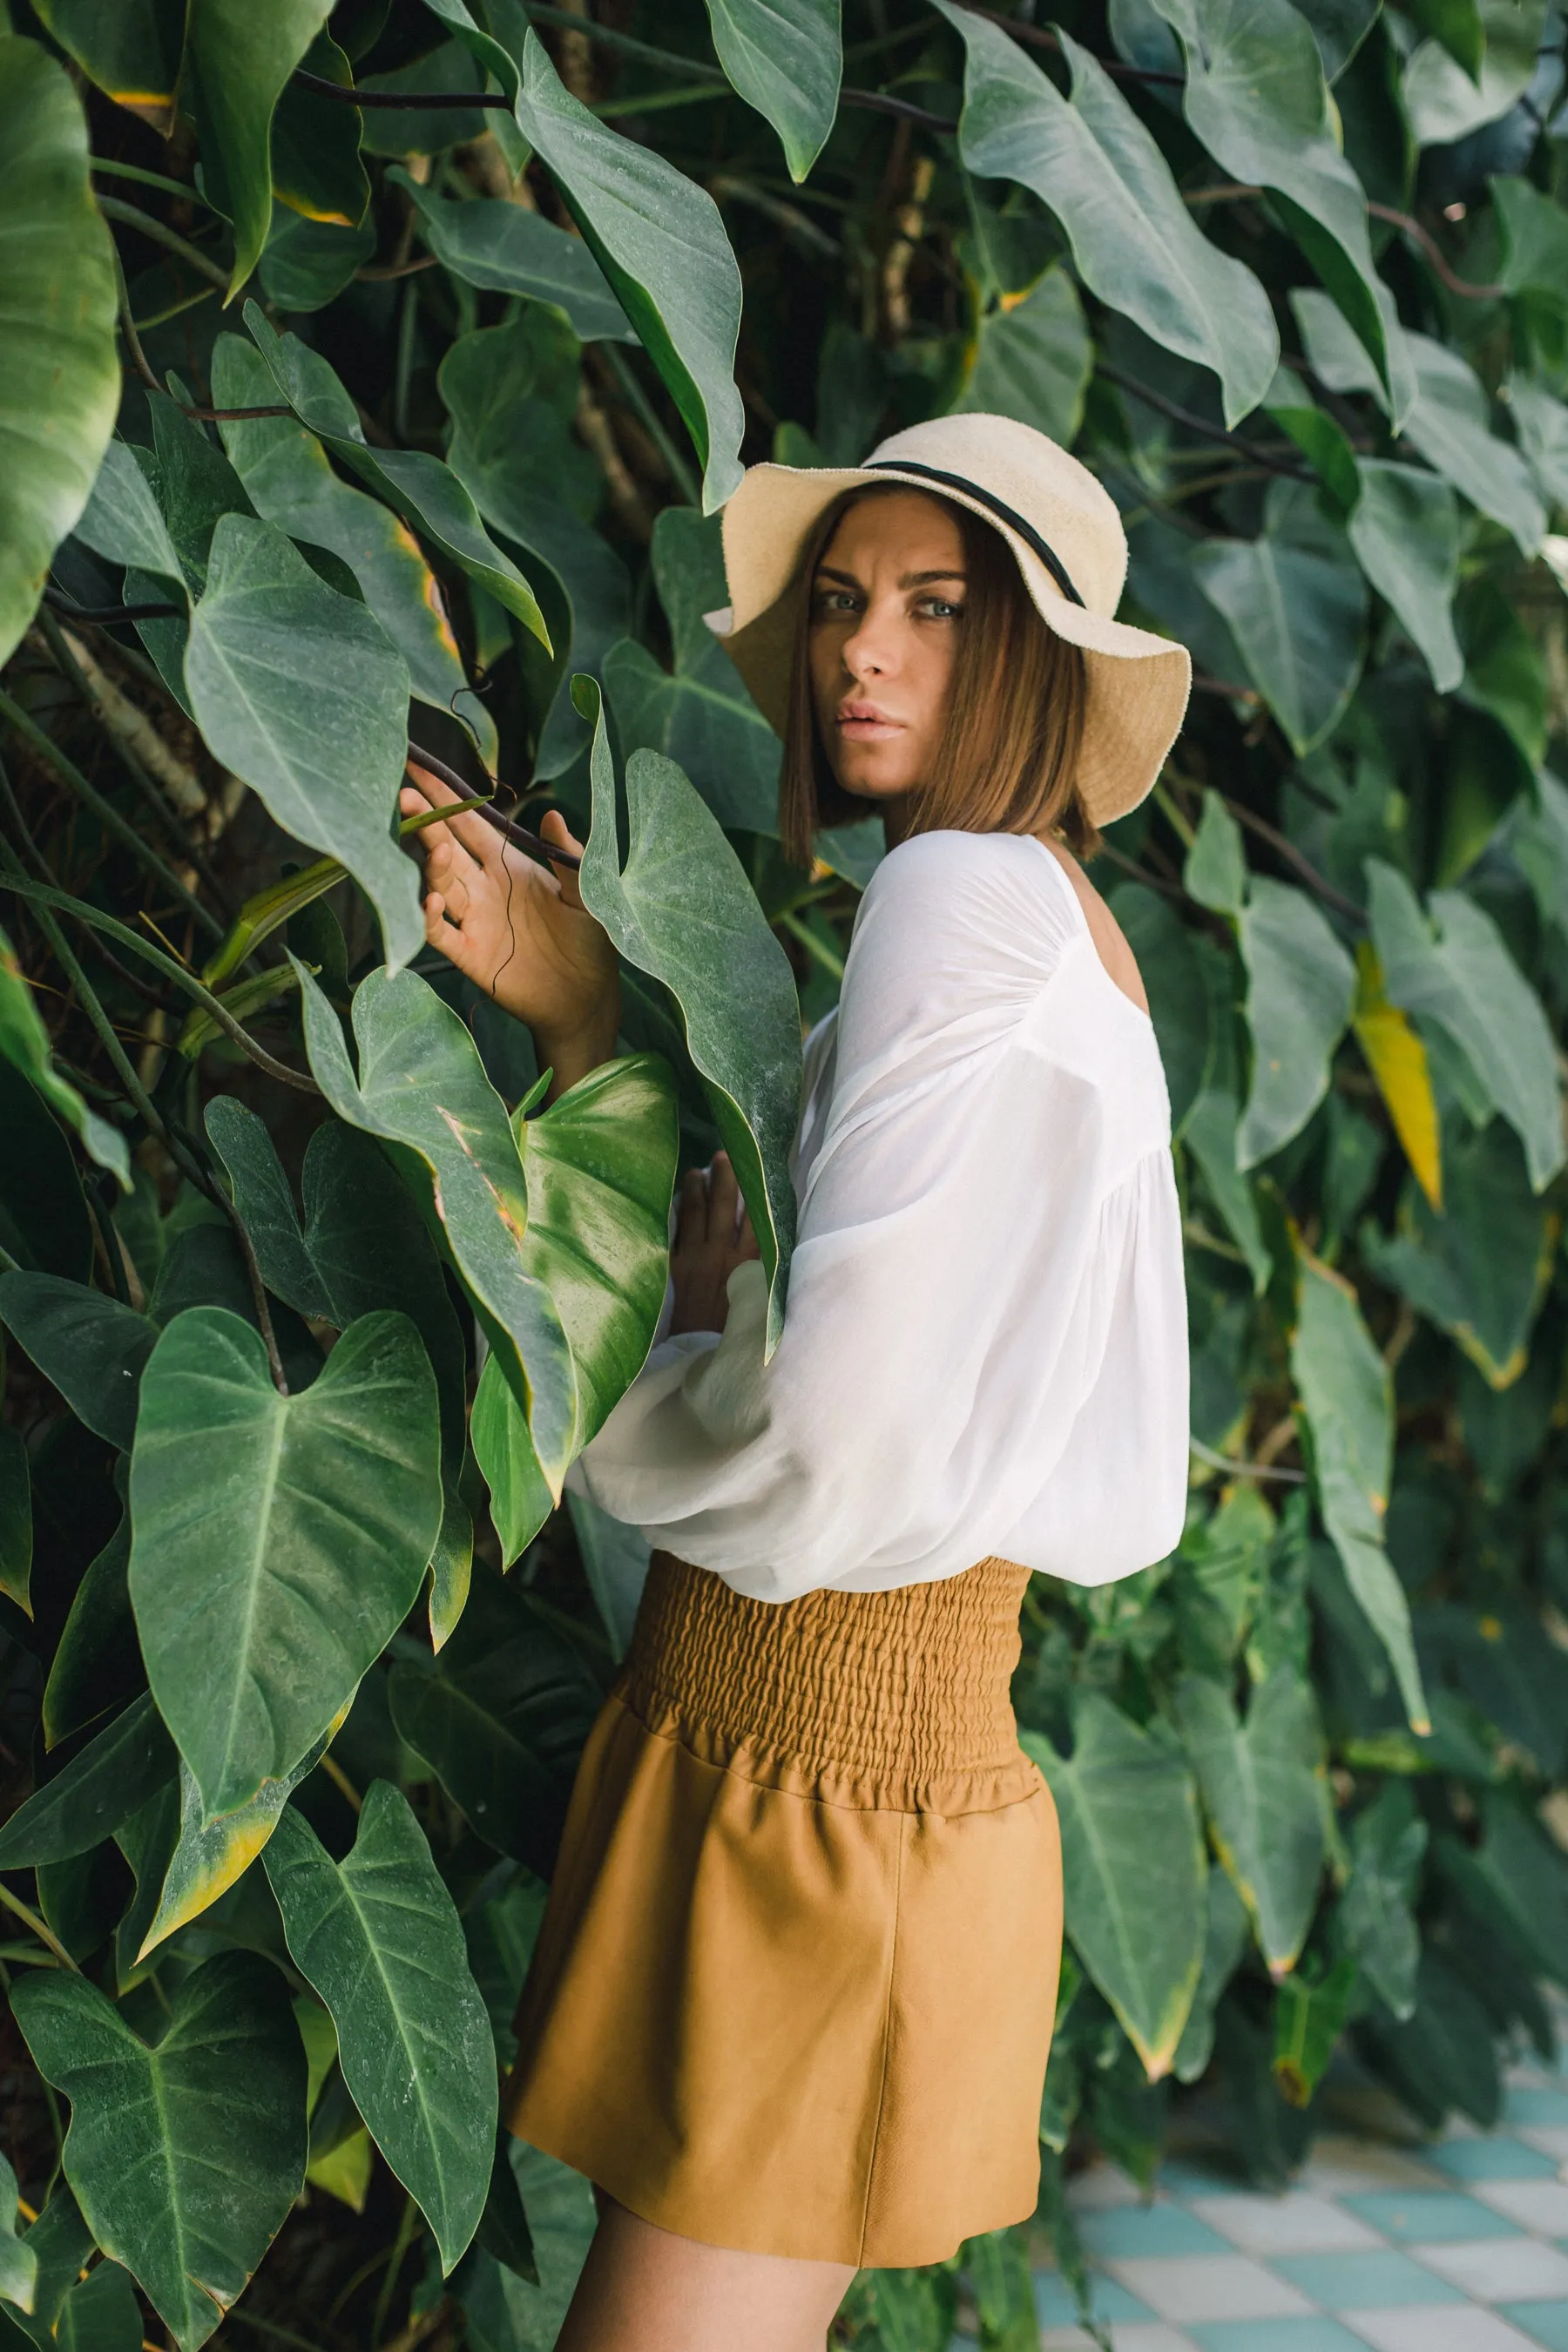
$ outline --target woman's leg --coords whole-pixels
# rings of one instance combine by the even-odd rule
[[[557,2344],[555,2352],[823,2352],[826,2330],[855,2273],[853,2265],[735,2252],[684,2239],[645,2221],[600,2193],[600,2223]]]

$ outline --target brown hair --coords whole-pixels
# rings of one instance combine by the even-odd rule
[[[1056,829],[1080,857],[1093,855],[1100,840],[1078,795],[1076,773],[1088,695],[1082,651],[1050,630],[1028,593],[1012,551],[997,531],[958,502],[942,500],[958,522],[963,544],[967,588],[945,723],[932,782],[919,802],[912,828],[1043,835]],[[807,541],[795,586],[798,605],[780,793],[781,835],[786,856],[800,866],[812,864],[816,831],[874,814],[874,803],[845,791],[834,776],[816,720],[808,660],[812,579],[839,522],[852,504],[908,487],[889,484],[848,491],[826,509]]]

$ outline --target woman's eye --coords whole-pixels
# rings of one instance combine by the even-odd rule
[[[962,617],[963,606],[950,600],[935,597],[927,597],[916,609],[922,616],[946,621]]]
[[[814,600],[815,610],[819,616],[838,615],[854,613],[858,608],[858,601],[852,592],[843,589],[823,588],[816,591]]]

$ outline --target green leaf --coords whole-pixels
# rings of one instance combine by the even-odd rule
[[[44,1271],[82,1283],[90,1278],[94,1252],[94,1230],[68,1142],[36,1086],[0,1054],[0,1134],[5,1139],[0,1160],[0,1242],[24,1271]]]
[[[1310,1433],[1312,1477],[1323,1520],[1355,1599],[1388,1654],[1412,1727],[1420,1735],[1429,1730],[1429,1716],[1413,1644],[1407,1601],[1384,1549],[1384,1530],[1392,1469],[1394,1433],[1392,1378],[1362,1319],[1354,1292],[1342,1277],[1300,1249],[1300,1316],[1290,1349],[1290,1368]]]
[[[98,0],[36,0],[34,13],[94,85],[166,137],[170,134],[185,28],[186,0],[120,0],[108,10]]]
[[[586,1495],[574,1492],[566,1499],[585,1576],[610,1643],[612,1654],[618,1664],[628,1650],[651,1555],[651,1548],[639,1530],[613,1518]]]
[[[777,836],[780,742],[740,681],[738,674],[702,616],[728,602],[717,521],[672,506],[656,519],[652,548],[652,571],[670,631],[674,672],[667,674],[646,648],[628,636],[609,649],[603,665],[604,685],[623,749],[655,751],[683,769],[723,827]]]
[[[196,120],[206,194],[234,226],[235,255],[229,289],[230,300],[249,278],[267,241],[272,209],[272,131],[275,110],[293,71],[300,67],[330,11],[331,0],[273,0],[259,9],[248,0],[191,0],[183,83]]]
[[[1331,1056],[1349,1023],[1355,989],[1355,965],[1314,900],[1299,888],[1263,877],[1255,878],[1239,925],[1240,948],[1248,976],[1247,1012],[1254,1049],[1250,1088],[1237,1139],[1237,1165],[1246,1170],[1267,1159],[1300,1131],[1328,1091]]]
[[[1189,933],[1167,900],[1140,883],[1125,883],[1114,893],[1114,910],[1144,978],[1170,1099],[1173,1131],[1179,1136],[1184,1130],[1204,1084],[1211,1055],[1207,995]]]
[[[44,1692],[43,1725],[47,1745],[53,1748],[112,1708],[125,1705],[145,1686],[126,1580],[130,1539],[129,1522],[122,1517],[118,1529],[89,1565],[77,1590],[58,1643]]]
[[[387,176],[408,194],[428,248],[450,273],[470,286],[544,302],[559,311],[583,342],[605,340],[634,343],[637,338],[586,244],[525,207],[500,198],[446,203],[396,167]]]
[[[143,466],[127,443],[116,437],[109,442],[86,505],[75,526],[75,538],[107,560],[132,570],[154,574],[173,585],[183,601],[187,596],[185,573]]]
[[[970,373],[954,407],[955,412],[999,415],[1016,418],[1070,447],[1078,433],[1093,362],[1093,349],[1079,298],[1066,269],[1058,266],[1049,268],[1020,301],[1004,304],[982,319]]]
[[[1418,146],[1450,145],[1508,113],[1529,88],[1544,36],[1544,0],[1478,0],[1476,12],[1485,41],[1478,75],[1472,75],[1467,62],[1457,61],[1449,43],[1431,38],[1417,45],[1405,66],[1401,95],[1405,117]]]
[[[1521,449],[1542,497],[1549,508],[1568,506],[1568,406],[1530,378],[1516,374],[1509,380],[1508,399]]]
[[[602,123],[565,89],[535,32],[529,31],[515,101],[518,124],[555,180],[585,242],[657,368],[687,425],[703,468],[703,509],[710,513],[721,507],[742,478],[738,455],[745,417],[732,373],[742,299],[740,274],[717,206],[708,193],[658,155]]]
[[[514,2139],[510,2151],[519,2189],[526,2206],[540,2277],[538,2288],[481,2250],[477,2250],[461,2275],[460,2294],[467,2336],[475,2352],[552,2352],[597,2221],[589,2184],[565,2166]]]
[[[793,180],[804,182],[833,128],[837,110],[842,62],[839,0],[706,0],[715,50],[731,86],[778,131]]]
[[[1300,381],[1291,371],[1282,366],[1277,373],[1264,404],[1268,413],[1304,454],[1342,516],[1355,505],[1359,488],[1355,457],[1344,428],[1329,412],[1311,399]]]
[[[247,1953],[227,1953],[208,1960],[174,1989],[167,2027],[152,2048],[86,1979],[59,1970],[36,1972],[13,1988],[13,2010],[40,2074],[71,2101],[71,2118],[65,2147],[65,2171],[99,2246],[134,2275],[184,2352],[197,2352],[239,2295],[299,2193],[306,2157],[305,2057],[282,1980],[268,1964]]]
[[[1298,754],[1309,751],[1329,734],[1350,700],[1361,671],[1364,652],[1366,586],[1357,567],[1271,535],[1256,541],[1212,539],[1194,549],[1191,562],[1204,593],[1228,625],[1242,653],[1249,679],[1263,696]]]
[[[275,202],[270,233],[258,268],[264,300],[277,311],[298,313],[324,309],[346,289],[359,268],[374,257],[375,231],[370,220],[353,228],[309,219]]]
[[[356,108],[294,82],[284,85],[271,125],[271,178],[273,197],[310,222],[353,230],[364,219],[371,201],[371,187],[360,157],[362,114]],[[329,34],[320,33],[300,60],[303,69],[341,88],[353,87],[353,74],[348,58]]]
[[[416,954],[425,939],[416,870],[396,846],[396,803],[405,761],[408,675],[402,658],[366,608],[326,587],[277,526],[230,514],[215,530],[207,586],[192,616],[184,674],[195,715],[212,752],[258,792],[276,822],[296,839],[340,858],[375,906],[394,966]]]
[[[1024,1732],[1021,1740],[1048,1781],[1060,1822],[1068,1937],[1132,2042],[1151,2080],[1169,2073],[1198,1983],[1205,1939],[1205,1866],[1194,1781],[1174,1742],[1158,1723],[1142,1730],[1104,1696],[1085,1690],[1074,1707],[1074,1751],[1066,1759],[1039,1734]]]
[[[1260,1297],[1267,1286],[1273,1261],[1262,1233],[1253,1190],[1237,1165],[1240,1107],[1234,1093],[1211,1086],[1203,1089],[1190,1113],[1184,1139],[1198,1164],[1207,1191],[1229,1234],[1245,1257],[1255,1294]]]
[[[139,2352],[143,2339],[141,2311],[130,2273],[115,2262],[101,2262],[64,2296],[54,2326],[54,2340],[62,2352]]]
[[[585,454],[568,436],[569,417],[548,401],[537,321],[544,313],[524,308],[518,320],[461,337],[449,349],[438,372],[438,384],[455,426],[447,457],[489,523],[552,573],[566,621],[552,623],[553,655],[548,688],[538,698],[544,708],[535,769],[535,781],[549,780],[571,766],[584,750],[584,729],[570,699],[569,677],[579,669],[598,677],[605,655],[631,625],[631,588],[625,563],[578,511],[577,471]],[[597,497],[598,480],[591,463],[585,471],[585,498]]]
[[[32,1509],[27,1450],[20,1432],[8,1426],[0,1427],[0,1591],[30,1618],[33,1614],[30,1589],[33,1547]]]
[[[51,1275],[16,1272],[0,1275],[0,1318],[80,1419],[93,1433],[121,1450],[130,1448],[136,1423],[139,1380],[157,1337],[157,1327],[147,1318],[103,1294]]]
[[[1206,1678],[1190,1675],[1182,1682],[1175,1697],[1176,1718],[1201,1789],[1215,1851],[1247,1909],[1262,1955],[1277,1978],[1294,1968],[1312,1920],[1324,1853],[1323,1738],[1314,1698],[1305,1680],[1283,1669],[1253,1688],[1244,1726],[1239,1723],[1226,1687]]]
[[[595,722],[592,761],[593,824],[579,877],[584,903],[605,927],[626,961],[668,987],[679,1010],[692,1061],[705,1083],[721,1135],[735,1167],[769,1282],[767,1352],[778,1343],[795,1225],[795,1193],[787,1169],[802,1083],[798,1002],[790,966],[716,820],[677,765],[651,751],[633,752],[625,778],[629,823],[626,864],[622,868],[614,772],[597,690],[586,680],[576,687],[580,709]]]
[[[1205,786],[1203,792],[1198,826],[1184,864],[1183,885],[1187,894],[1204,907],[1239,919],[1246,902],[1248,880],[1242,831],[1219,793]]]
[[[1492,918],[1462,891],[1432,892],[1426,917],[1404,877],[1382,858],[1366,860],[1372,934],[1390,999],[1406,1012],[1437,1024],[1466,1057],[1481,1092],[1513,1127],[1524,1147],[1531,1185],[1539,1192],[1563,1165],[1565,1157],[1555,1046],[1541,1000],[1521,973]]]
[[[462,484],[448,467],[425,451],[370,448],[353,401],[327,361],[291,334],[278,336],[254,301],[245,308],[245,323],[266,362],[279,398],[293,407],[301,423],[414,529],[460,568],[548,647],[548,637],[533,593],[514,563],[489,540]]]
[[[447,2274],[475,2234],[489,2188],[497,2126],[497,2082],[488,2017],[469,1969],[458,1917],[407,1801],[395,1787],[378,1780],[366,1793],[353,1847],[342,1864],[333,1861],[297,1810],[287,1810],[265,1851],[265,1868],[282,1913],[290,1956],[332,2014],[344,2080],[377,2145],[430,2222]]]
[[[1351,1874],[1335,1916],[1337,1928],[1368,1983],[1398,2019],[1414,2013],[1421,1940],[1412,1906],[1427,1841],[1427,1824],[1417,1813],[1408,1783],[1392,1779],[1357,1816],[1350,1831]]]
[[[481,757],[493,765],[497,744],[493,721],[468,686],[463,663],[440,587],[407,527],[386,507],[335,475],[320,439],[296,422],[284,418],[228,419],[220,425],[225,448],[258,514],[296,540],[330,550],[351,568],[367,604],[406,664],[413,695],[433,708],[452,712],[477,728]],[[216,340],[211,364],[214,404],[221,408],[271,404],[277,397],[271,373],[251,343],[226,333]]]
[[[128,1192],[132,1181],[129,1156],[124,1138],[102,1118],[89,1108],[77,1088],[61,1076],[54,1065],[49,1039],[13,948],[4,930],[0,930],[0,1055],[26,1077],[79,1137],[89,1157],[99,1165],[110,1170]]]
[[[668,1216],[679,1150],[674,1074],[658,1055],[639,1055],[605,1063],[531,1118],[517,1113],[511,1121],[527,1186],[528,1220],[523,1251],[531,1270],[546,1286],[559,1311],[575,1366],[584,1444],[595,1433],[646,1361],[664,1300],[668,1262]]]
[[[944,0],[936,2],[966,47],[964,101],[958,136],[964,166],[983,177],[1011,179],[1031,189],[1062,223],[1079,273],[1090,291],[1167,349],[1214,370],[1221,381],[1226,423],[1232,425],[1259,403],[1279,362],[1279,340],[1268,299],[1251,271],[1208,242],[1196,228],[1157,143],[1098,62],[1066,33],[1058,36],[1071,72],[1071,98],[1064,98],[999,26]]]
[[[353,1128],[329,1120],[317,1129],[307,1146],[302,1171],[304,1225],[302,1233],[287,1178],[265,1124],[234,1097],[218,1096],[207,1105],[206,1132],[223,1160],[267,1286],[304,1317],[327,1320],[341,1331],[364,1314],[393,1307],[410,1318],[424,1342],[440,1393],[444,1460],[453,1476],[461,1459],[465,1372],[463,1342],[437,1257],[409,1191],[375,1142]]]
[[[1187,67],[1182,106],[1193,133],[1234,181],[1265,186],[1282,199],[1286,224],[1378,368],[1396,412],[1409,405],[1409,376],[1396,316],[1376,277],[1370,246],[1365,194],[1336,137],[1319,50],[1310,24],[1288,0],[1153,0],[1153,5],[1180,36]]]
[[[1451,607],[1458,573],[1460,521],[1452,491],[1444,480],[1422,469],[1387,461],[1365,458],[1355,461],[1360,493],[1346,526],[1352,548],[1366,577],[1386,602],[1426,660],[1438,692],[1451,692],[1463,676],[1465,663],[1453,630]]]
[[[239,1879],[268,1843],[295,1788],[314,1769],[327,1743],[317,1743],[287,1776],[264,1781],[254,1798],[235,1811],[209,1819],[203,1806],[200,1790],[188,1767],[182,1760],[178,1773],[179,1811],[177,1836],[134,1956],[140,1964],[171,1935],[208,1910]]]
[[[336,1016],[300,966],[305,1038],[312,1072],[341,1118],[416,1153],[434,1181],[434,1211],[461,1273],[507,1360],[506,1377],[517,1389],[552,1496],[579,1444],[580,1405],[574,1367],[558,1309],[527,1259],[527,1183],[505,1108],[485,1075],[474,1040],[460,1018],[416,974],[372,971],[355,992],[352,1015],[360,1065],[356,1079]]]
[[[1501,1122],[1494,1120],[1478,1133],[1464,1123],[1450,1130],[1444,1151],[1446,1183],[1441,1213],[1415,1186],[1406,1187],[1395,1234],[1386,1238],[1368,1223],[1360,1236],[1363,1254],[1378,1278],[1402,1292],[1417,1310],[1452,1337],[1494,1390],[1508,1389],[1525,1369],[1530,1334],[1552,1277],[1556,1225],[1531,1190],[1519,1145]]]
[[[480,1838],[547,1877],[551,1872],[580,1751],[598,1709],[600,1695],[580,1657],[526,1591],[487,1575],[478,1578],[463,1621],[432,1669],[402,1662],[393,1667],[388,1689],[393,1718],[400,1737],[422,1757]]]
[[[1406,440],[1481,512],[1510,532],[1526,559],[1538,553],[1547,520],[1529,469],[1518,450],[1490,431],[1490,402],[1478,376],[1458,352],[1424,335],[1412,334],[1406,339],[1416,373],[1417,397],[1405,427]]]
[[[497,2133],[490,2179],[477,2235],[478,2244],[496,2261],[530,2284],[538,2286],[539,2274],[530,2227],[521,2198],[511,2156],[515,2137],[503,2125]]]
[[[37,2252],[16,2237],[18,2193],[16,2173],[8,2159],[0,2154],[0,2297],[26,2313],[32,2313],[38,2272]]]
[[[1216,2009],[1221,1995],[1244,1958],[1249,1939],[1249,1916],[1227,1873],[1217,1863],[1208,1873],[1206,1922],[1203,1962],[1197,1990],[1174,2056],[1173,2072],[1182,2084],[1194,2083],[1206,2070],[1213,2051]]]
[[[55,551],[81,516],[112,430],[120,393],[120,367],[115,341],[116,286],[111,239],[92,200],[88,174],[88,134],[82,108],[65,71],[37,44],[0,33],[0,200],[7,230],[0,256],[0,314],[6,325],[6,365],[0,397],[0,663],[9,659],[37,608]]]
[[[1459,64],[1472,81],[1478,80],[1485,53],[1486,33],[1476,0],[1414,0],[1405,13]]]
[[[266,1780],[285,1778],[328,1727],[415,1601],[442,1517],[436,1384],[416,1330],[404,1316],[367,1315],[344,1332],[311,1388],[284,1398],[272,1386],[261,1341],[250,1327],[222,1308],[195,1307],[164,1331],[146,1368],[130,1484],[133,1538],[129,1582],[151,1685],[210,1815],[248,1804]]]
[[[490,1517],[500,1545],[501,1568],[510,1568],[539,1533],[557,1505],[531,1436],[526,1411],[513,1391],[501,1360],[492,1353],[481,1370],[470,1413],[470,1440],[475,1459],[489,1488]]]
[[[1336,2049],[1348,2016],[1358,1980],[1356,1961],[1349,1956],[1342,1958],[1323,1976],[1309,1982],[1299,1975],[1288,1976],[1278,1987],[1272,2071],[1282,2095],[1293,2107],[1308,2107]]]

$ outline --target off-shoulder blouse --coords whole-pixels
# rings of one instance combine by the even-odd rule
[[[765,1278],[753,1262],[731,1276],[726,1332],[664,1339],[582,1458],[587,1490],[604,1509],[753,1599],[781,1601],[821,1587],[868,1591],[947,1578],[994,1554],[1087,1586],[1125,1576],[1165,1556],[1183,1529],[1188,1461],[1188,1356],[1182,1246],[1164,1077],[1151,1023],[1101,963],[1071,879],[1047,846],[1029,837],[933,831],[897,845],[876,871],[858,913],[838,1009],[808,1040],[805,1097],[793,1167],[801,1212],[782,1339],[764,1362]]]

